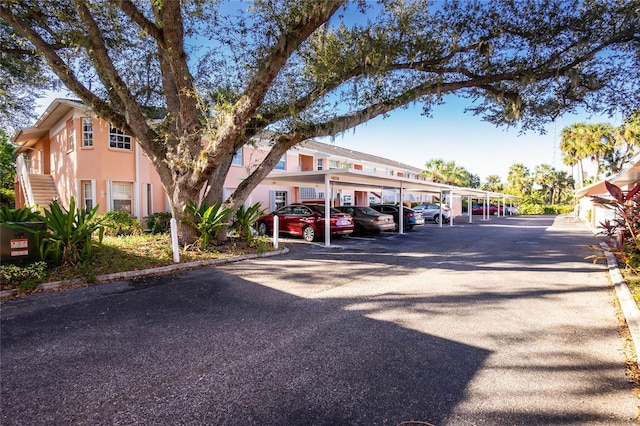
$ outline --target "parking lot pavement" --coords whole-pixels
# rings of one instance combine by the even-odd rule
[[[579,224],[564,224],[558,218],[521,216],[444,228],[426,225],[402,235],[388,234],[375,238],[341,238],[331,247],[284,238],[290,254],[180,273],[31,296],[2,303],[1,320],[2,425],[76,424],[357,425],[396,425],[410,420],[437,425],[617,425],[636,424],[638,405],[624,371],[621,340],[605,268],[585,259],[595,238]]]

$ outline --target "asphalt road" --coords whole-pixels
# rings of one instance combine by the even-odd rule
[[[1,303],[1,425],[166,425],[395,425],[409,421],[437,425],[635,425],[639,402],[624,374],[623,351],[605,266],[583,259],[593,252],[587,246],[598,241],[585,228],[560,217],[511,217],[441,228],[429,224],[402,235],[386,234],[377,238],[342,238],[332,248],[286,239],[290,254],[167,275],[37,295]]]

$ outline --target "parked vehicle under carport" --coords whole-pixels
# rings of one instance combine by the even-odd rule
[[[337,206],[335,209],[352,216],[354,221],[354,234],[363,234],[367,232],[376,233],[393,230],[396,228],[396,224],[392,215],[381,213],[368,206]]]

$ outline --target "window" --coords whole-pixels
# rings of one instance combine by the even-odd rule
[[[113,210],[117,210],[124,211],[130,214],[132,213],[132,200],[133,188],[131,183],[112,183],[111,189],[112,207]]]
[[[241,146],[235,153],[232,160],[232,165],[236,165],[241,166],[243,165],[243,149]]]
[[[323,159],[317,159],[317,170],[323,170]]]
[[[68,151],[70,151],[74,149],[75,145],[75,129],[73,125],[73,120],[71,119],[67,121],[67,147]]]
[[[339,164],[337,160],[329,160],[329,169],[337,169],[339,168]]]
[[[113,127],[110,123],[109,138],[109,147],[112,148],[126,150],[131,150],[131,136],[125,135],[120,129]]]
[[[83,118],[83,147],[93,147],[93,127],[92,118]]]
[[[343,195],[342,198],[342,205],[349,206],[352,204],[352,196],[350,195]]]
[[[86,210],[91,210],[94,206],[93,186],[91,181],[82,181],[82,193],[84,202],[84,206]]]
[[[271,191],[271,199],[270,206],[272,211],[274,211],[283,207],[287,204],[287,192],[285,191]]]
[[[286,168],[286,155],[287,154],[283,155],[277,164],[275,165],[274,170],[285,170]]]

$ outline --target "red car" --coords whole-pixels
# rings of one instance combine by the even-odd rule
[[[324,205],[310,204],[295,204],[284,206],[268,215],[262,216],[257,222],[258,233],[269,234],[273,232],[273,226],[274,216],[277,215],[279,219],[279,232],[297,236],[301,236],[307,241],[311,241],[324,236],[325,213],[325,209]],[[337,236],[348,235],[354,232],[354,222],[352,217],[348,214],[344,213],[332,208],[330,211],[330,233]]]
[[[502,216],[503,212],[503,211],[502,207],[498,208],[498,206],[494,205],[490,205],[487,207],[487,211],[489,215],[498,215],[498,211]],[[472,214],[477,215],[483,215],[484,213],[484,205],[478,204],[477,204],[473,206],[472,210]]]

